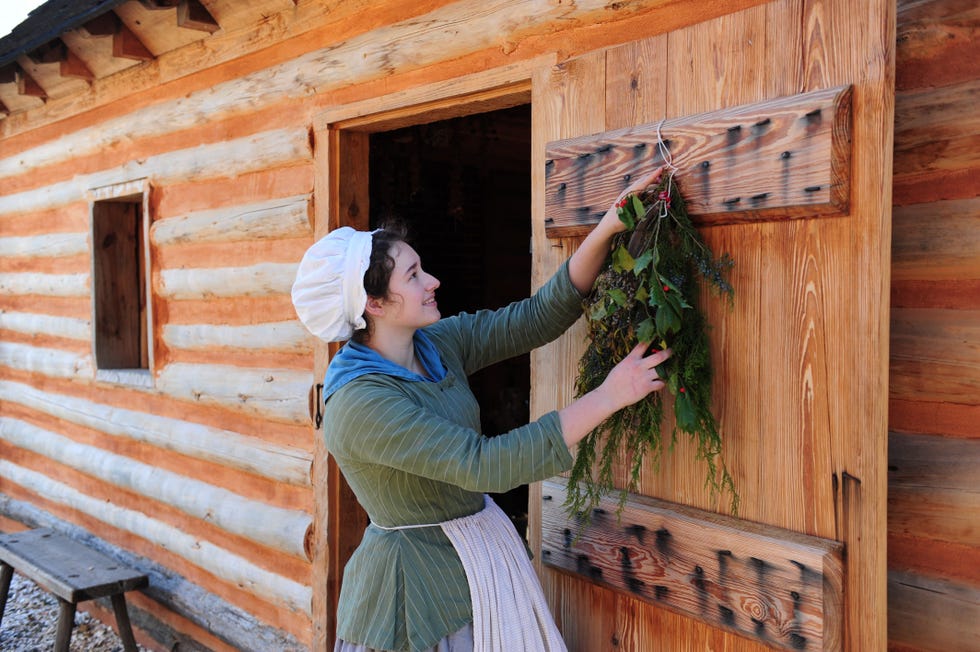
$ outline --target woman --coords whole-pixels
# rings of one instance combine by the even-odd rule
[[[312,246],[300,263],[292,298],[301,321],[317,336],[330,342],[351,339],[330,362],[324,384],[324,434],[327,446],[372,522],[345,570],[340,600],[335,651],[394,650],[528,650],[565,650],[524,547],[505,514],[485,495],[549,477],[572,467],[570,448],[614,412],[664,387],[655,368],[670,356],[669,350],[646,356],[644,342],[614,368],[599,388],[531,423],[493,438],[479,434],[479,408],[465,378],[496,361],[523,354],[560,336],[581,315],[581,300],[591,289],[608,254],[613,235],[625,228],[612,206],[574,254],[533,297],[501,309],[442,319],[435,299],[439,281],[424,271],[418,255],[397,230],[357,231],[339,228]],[[659,169],[630,186],[621,197],[658,182]]]

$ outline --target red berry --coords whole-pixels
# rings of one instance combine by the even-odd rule
[[[668,292],[670,289],[668,285],[664,285],[663,288],[664,292]]]
[[[681,393],[685,393],[685,391],[686,391],[684,387],[679,388],[679,390]]]

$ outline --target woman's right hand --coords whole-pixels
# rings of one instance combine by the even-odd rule
[[[657,373],[656,367],[668,359],[672,353],[670,349],[644,355],[650,343],[640,343],[621,361],[612,369],[601,385],[559,411],[564,441],[570,448],[615,412],[642,399],[651,393],[665,388],[665,382]]]
[[[641,342],[621,361],[613,368],[598,389],[604,392],[618,404],[617,410],[637,402],[652,392],[665,388],[665,382],[659,375],[656,368],[671,356],[672,351],[668,349],[644,355],[651,344]]]

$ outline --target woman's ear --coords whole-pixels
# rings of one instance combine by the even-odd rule
[[[384,315],[384,303],[382,299],[369,296],[365,308],[365,313],[372,317],[379,317]]]

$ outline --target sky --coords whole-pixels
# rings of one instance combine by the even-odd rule
[[[33,8],[43,3],[46,0],[0,0],[0,37],[6,36],[10,31],[24,20]]]

